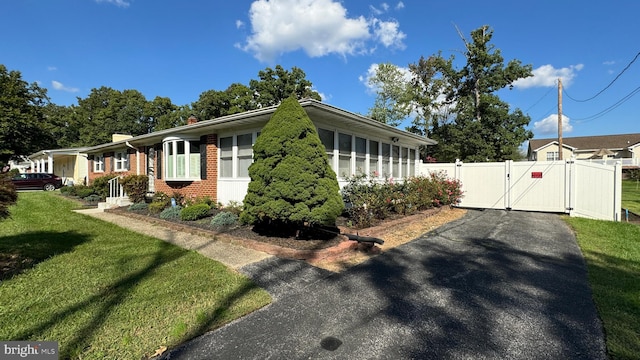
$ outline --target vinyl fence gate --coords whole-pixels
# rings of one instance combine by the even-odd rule
[[[420,173],[425,176],[432,172],[444,172],[450,178],[458,180],[462,183],[463,197],[459,206],[467,208],[481,208],[566,213],[573,216],[616,221],[620,221],[621,213],[621,192],[622,166],[618,164],[611,166],[573,160],[562,161],[515,162],[511,161],[487,163],[465,163],[458,161],[453,164],[440,164],[436,163],[420,164]]]

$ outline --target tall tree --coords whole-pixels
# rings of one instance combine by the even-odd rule
[[[121,92],[108,87],[102,87],[97,89],[93,89],[87,98],[83,99],[78,98],[78,105],[75,109],[74,116],[74,126],[78,128],[79,136],[77,146],[90,146],[110,142],[112,134],[117,133],[136,135],[144,134],[151,131],[150,124],[145,113],[147,102],[144,96],[136,90],[125,90]]]
[[[368,116],[377,121],[393,126],[398,126],[406,118],[411,114],[413,108],[412,104],[414,88],[410,86],[410,79],[396,66],[390,63],[382,63],[377,66],[375,74],[368,79],[368,83],[371,88],[375,89],[376,95],[376,99],[373,107],[369,109]]]
[[[223,91],[209,90],[202,93],[197,101],[192,104],[194,113],[199,119],[204,120],[211,119],[242,112],[252,110],[256,108],[251,89],[239,83],[234,83]]]
[[[327,156],[314,125],[295,97],[292,96],[282,102],[263,129],[254,146],[254,163],[248,168],[251,179],[244,201],[244,210],[241,216],[242,221],[258,226],[267,225],[282,230],[294,230],[306,224],[317,225],[334,225],[337,217],[344,209],[335,172],[329,166]]]
[[[11,159],[20,155],[28,155],[42,149],[43,145],[49,146],[54,139],[43,129],[45,120],[43,110],[44,106],[49,102],[45,89],[41,88],[35,83],[29,84],[23,80],[20,71],[9,71],[5,66],[0,64],[0,163],[5,164]]]
[[[169,128],[174,126],[160,127],[171,123],[171,117],[174,112],[178,111],[179,107],[173,104],[170,98],[156,96],[153,100],[146,103],[145,110],[145,115],[149,124],[150,131],[152,131]]]
[[[318,100],[322,100],[320,94],[312,89],[312,83],[306,79],[306,75],[304,71],[296,67],[292,67],[291,71],[285,70],[281,65],[276,65],[276,69],[267,68],[258,73],[259,80],[252,79],[249,86],[255,98],[255,103],[258,108],[276,105],[280,104],[282,101],[292,95],[298,99],[309,98]]]
[[[468,161],[501,161],[518,157],[518,146],[534,135],[524,127],[530,123],[530,118],[517,109],[511,113],[508,104],[500,100],[496,92],[511,85],[515,81],[532,75],[532,65],[523,65],[517,60],[512,60],[505,66],[500,50],[490,43],[494,32],[487,25],[471,32],[471,42],[464,39],[466,64],[459,70],[453,67],[454,56],[445,61],[439,53],[427,59],[421,58],[419,62],[410,66],[416,80],[414,84],[418,89],[427,89],[423,93],[426,98],[421,103],[433,105],[435,92],[439,91],[445,96],[441,105],[450,107],[451,112],[444,115],[438,111],[432,112],[431,137],[440,142],[433,155],[440,161],[452,161],[457,158]]]

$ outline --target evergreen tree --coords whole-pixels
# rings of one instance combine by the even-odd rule
[[[241,221],[258,226],[268,225],[273,229],[295,229],[305,224],[314,225],[334,225],[344,206],[340,194],[336,175],[329,165],[324,147],[311,120],[293,95],[282,102],[262,131],[253,148],[254,162],[249,168],[250,181],[247,194],[244,199],[244,210],[241,216]]]

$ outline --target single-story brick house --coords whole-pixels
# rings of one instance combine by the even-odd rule
[[[110,173],[121,175],[136,174],[149,176],[149,191],[170,194],[178,192],[186,196],[208,196],[223,204],[233,201],[243,202],[249,181],[248,168],[252,161],[252,147],[258,135],[278,107],[274,106],[204,121],[190,118],[187,125],[155,132],[92,147],[86,149],[89,161],[89,181]],[[299,102],[316,127],[320,138],[325,146],[330,163],[342,185],[346,184],[345,177],[358,173],[374,174],[380,178],[389,177],[400,179],[417,174],[420,146],[437,144],[433,140],[395,128],[368,118],[312,99],[304,99]]]
[[[578,160],[597,160],[618,159],[622,160],[626,159],[631,161],[623,161],[623,166],[627,163],[631,165],[640,163],[640,133],[633,133],[631,134],[625,134],[598,136],[572,137],[567,137],[563,138],[563,159],[568,159],[574,157]],[[550,161],[559,159],[559,147],[557,138],[550,138],[546,139],[533,139],[529,141],[528,152],[527,156],[529,161]]]

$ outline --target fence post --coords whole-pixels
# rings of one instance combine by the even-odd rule
[[[620,212],[622,211],[621,199],[622,195],[622,165],[620,161],[617,161],[614,167],[614,212],[613,216],[615,221],[621,221],[621,216]]]

